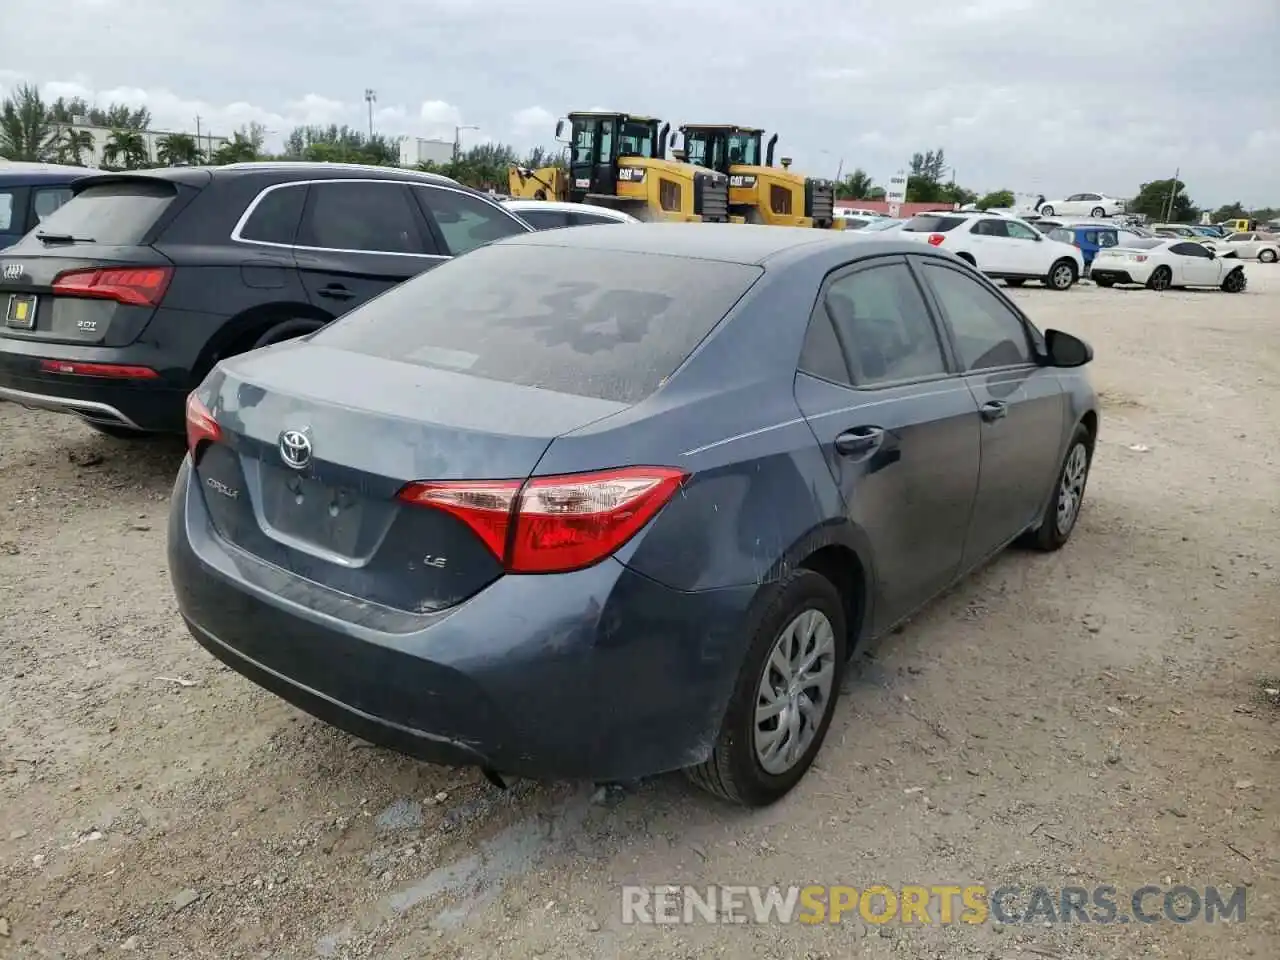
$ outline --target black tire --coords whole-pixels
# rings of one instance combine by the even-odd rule
[[[1054,207],[1051,205],[1042,205],[1037,212],[1042,216],[1046,218],[1054,216]]]
[[[1079,278],[1077,268],[1071,260],[1064,258],[1055,262],[1045,276],[1042,282],[1048,288],[1059,291],[1069,290]]]
[[[1104,279],[1093,279],[1096,286],[1103,287],[1113,287],[1115,283],[1114,279],[1106,278]]]
[[[1163,265],[1158,267],[1149,277],[1146,283],[1146,287],[1151,290],[1162,291],[1170,289],[1172,280],[1172,272],[1169,267]]]
[[[841,597],[830,581],[818,573],[798,568],[759,595],[748,617],[749,645],[712,753],[705,762],[684,770],[690,782],[725,800],[747,807],[763,807],[780,799],[802,779],[820,749],[830,725],[838,699],[847,657],[847,622]],[[826,616],[834,632],[833,680],[814,739],[796,762],[780,776],[767,772],[758,760],[754,742],[756,708],[759,688],[775,646],[784,630],[798,615],[813,609]]]
[[[1007,287],[1014,288],[1022,287],[1025,282],[1025,279],[1006,279],[1004,282]]]
[[[158,434],[137,430],[120,425],[100,423],[84,420],[85,425],[105,436],[122,440],[142,440],[153,439]]]
[[[315,320],[293,319],[281,322],[264,331],[253,343],[248,349],[253,350],[272,345],[313,332],[321,328],[323,324]]]
[[[1243,293],[1247,287],[1247,278],[1243,267],[1241,266],[1232,270],[1223,281],[1220,288],[1225,292],[1230,293]]]
[[[1260,262],[1269,263],[1273,263],[1277,261],[1277,255],[1276,251],[1265,249],[1259,252],[1258,258]]]
[[[1106,216],[1104,207],[1096,207],[1091,210],[1090,218],[1098,219],[1102,219]]]
[[[1039,526],[1024,538],[1024,544],[1034,549],[1046,552],[1056,551],[1066,544],[1075,528],[1082,507],[1093,455],[1094,439],[1084,425],[1080,424],[1075,428],[1055,481],[1054,489],[1039,522]],[[1083,446],[1084,472],[1078,486],[1076,504],[1064,531],[1059,523],[1059,505],[1062,499],[1064,482],[1075,451]]]

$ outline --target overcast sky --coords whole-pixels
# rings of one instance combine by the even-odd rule
[[[605,108],[657,115],[671,122],[735,122],[779,132],[779,156],[793,156],[798,170],[829,176],[861,166],[882,183],[915,152],[942,145],[960,183],[980,191],[1005,188],[1057,196],[1090,190],[1132,197],[1141,181],[1169,177],[1178,168],[1198,204],[1280,205],[1280,0],[810,0],[793,3],[759,0],[631,0],[614,4],[521,0],[203,0],[6,0],[4,57],[0,64],[0,88],[33,81],[47,94],[148,106],[159,128],[192,130],[198,113],[204,130],[227,135],[241,124],[258,120],[279,138],[297,123],[367,124],[364,88],[378,91],[374,127],[385,134],[453,137],[456,124],[478,125],[463,142],[486,138],[522,146],[552,145],[555,118],[573,109]]]

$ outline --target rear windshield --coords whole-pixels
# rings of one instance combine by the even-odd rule
[[[926,232],[930,233],[947,232],[964,223],[967,218],[959,217],[922,215],[914,217],[903,225],[901,229],[905,232]]]
[[[1168,242],[1166,238],[1154,238],[1150,239],[1144,238],[1139,238],[1125,242],[1125,246],[1130,248],[1145,249],[1152,249]]]
[[[537,245],[498,244],[478,249],[415,278],[355,310],[313,337],[316,344],[525,386],[631,404],[648,396],[683,362],[763,272],[758,266],[659,255]]]
[[[167,182],[139,180],[89,186],[49,215],[37,228],[39,233],[67,235],[83,241],[112,245],[130,245],[140,243],[176,195],[176,188]]]

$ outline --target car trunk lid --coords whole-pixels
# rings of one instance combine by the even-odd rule
[[[201,388],[200,398],[220,425],[221,442],[201,447],[195,468],[212,521],[222,537],[246,552],[355,598],[402,610],[428,612],[460,603],[503,574],[502,561],[470,527],[446,511],[404,504],[396,496],[407,484],[422,480],[523,480],[531,474],[551,441],[557,436],[627,408],[625,404],[498,382],[461,373],[384,360],[298,341],[230,360]]]

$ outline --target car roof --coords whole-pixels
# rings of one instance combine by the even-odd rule
[[[91,169],[65,165],[23,162],[0,162],[0,184],[11,186],[46,183],[67,184],[79,178],[98,172]]]
[[[723,223],[655,223],[645,222],[625,231],[611,229],[611,225],[595,225],[517,235],[502,239],[496,243],[597,249],[759,265],[785,255],[819,255],[837,248],[865,248],[866,254],[921,253],[921,245],[913,242],[880,237],[876,235],[810,228]]]
[[[194,186],[203,186],[216,179],[268,174],[296,175],[309,179],[338,179],[375,175],[381,179],[460,186],[455,180],[438,174],[377,165],[298,161],[257,161],[217,166],[187,166],[165,167],[116,172],[92,171],[95,182],[136,177],[164,180]]]
[[[636,219],[623,211],[599,205],[559,201],[540,200],[525,198],[509,198],[500,200],[502,205],[517,212],[543,209],[556,211],[596,213],[605,216],[617,217],[620,221],[624,218]]]

